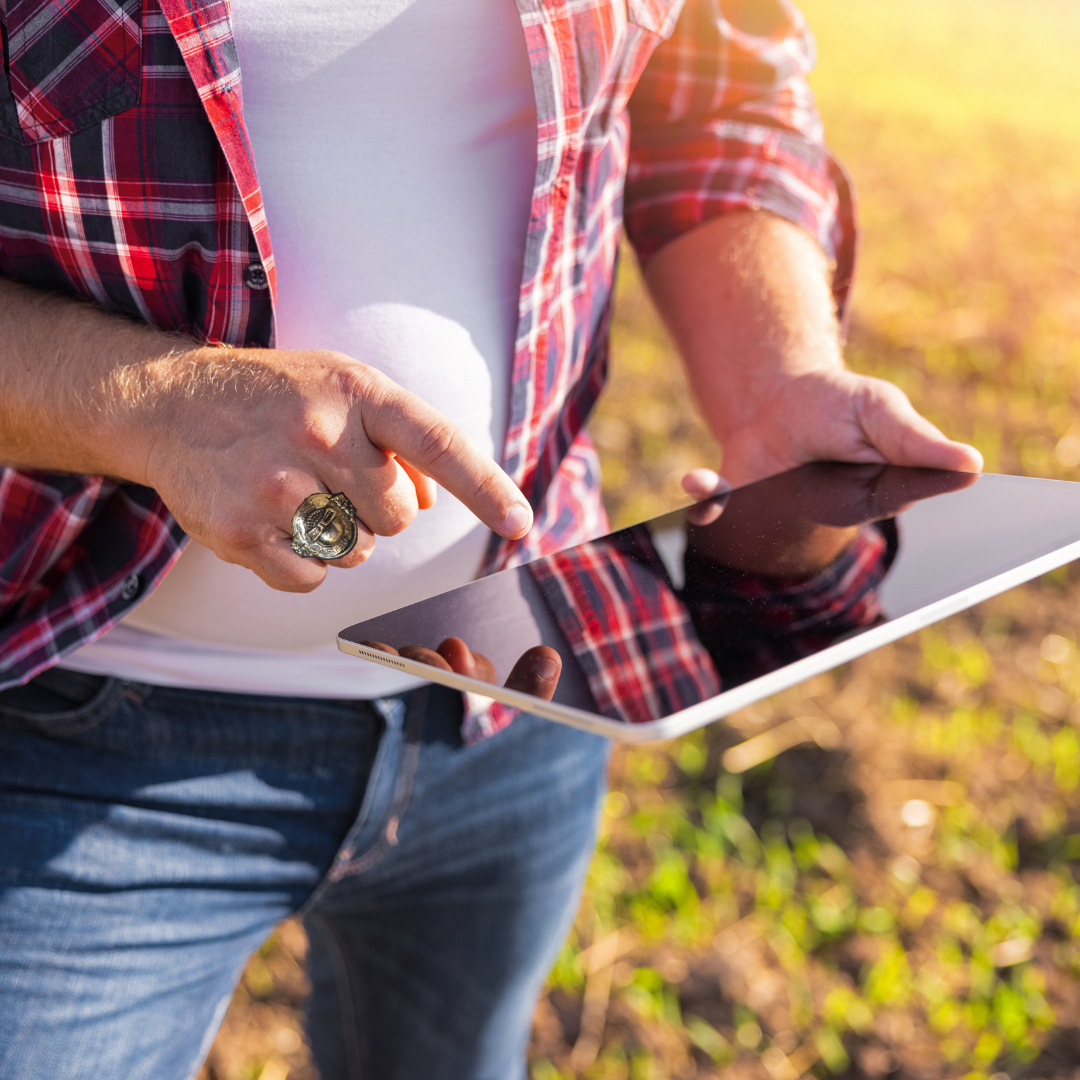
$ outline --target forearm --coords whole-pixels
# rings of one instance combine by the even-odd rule
[[[717,439],[724,444],[736,430],[755,423],[762,408],[782,382],[807,372],[843,367],[839,332],[830,288],[828,263],[818,244],[800,228],[771,214],[746,212],[714,219],[667,245],[650,261],[644,274],[652,296],[679,349],[700,409]]]
[[[343,492],[357,510],[360,535],[355,547],[333,565],[354,567],[371,555],[377,535],[395,535],[435,500],[435,483],[441,483],[492,529],[510,540],[524,536],[532,526],[532,512],[516,485],[461,430],[425,402],[355,358],[334,351],[211,347],[125,320],[80,303],[38,293],[0,280],[0,462],[28,468],[112,476],[154,487],[183,529],[225,560],[249,567],[275,588],[302,592],[318,586],[327,572],[324,562],[297,558],[291,545],[294,510],[313,492]]]
[[[152,376],[197,347],[189,340],[145,326],[74,300],[43,293],[0,278],[0,463],[49,471],[102,474],[145,483],[146,459],[154,433],[139,422],[142,400],[148,397]]]

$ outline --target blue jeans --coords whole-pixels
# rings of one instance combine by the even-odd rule
[[[0,1079],[5,1080],[186,1080],[198,1072],[247,958],[283,916],[302,911],[311,941],[308,1028],[322,1080],[508,1080],[525,1075],[525,1052],[534,1002],[575,910],[592,847],[607,758],[604,740],[527,715],[490,740],[468,748],[460,742],[460,696],[435,686],[379,702],[302,700],[160,688],[53,670],[24,687],[0,693]]]

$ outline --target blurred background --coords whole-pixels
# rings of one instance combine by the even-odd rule
[[[615,754],[600,843],[583,906],[537,1012],[530,1056],[532,1080],[625,1080],[857,1078],[1080,1078],[1080,735],[1080,571],[1070,567],[677,742]],[[821,53],[814,83],[831,145],[856,179],[863,232],[848,355],[853,368],[894,380],[945,432],[978,445],[990,470],[1080,480],[1080,5],[1073,0],[802,0]],[[627,252],[620,283],[611,386],[590,428],[604,460],[606,500],[615,525],[627,524],[684,502],[678,479],[691,466],[718,464],[719,453],[693,413],[675,358]],[[315,1076],[301,1030],[306,942],[301,927],[290,921],[251,959],[202,1080],[310,1080]]]

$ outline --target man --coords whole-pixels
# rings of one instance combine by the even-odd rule
[[[0,1077],[187,1077],[197,1072],[245,959],[280,917],[301,908],[312,940],[309,1027],[321,1076],[504,1078],[521,1074],[533,1002],[578,900],[606,763],[603,741],[526,716],[501,731],[482,715],[462,734],[460,698],[336,654],[332,635],[344,625],[603,532],[596,461],[581,428],[603,382],[611,284],[623,218],[735,483],[820,457],[979,469],[978,453],[944,438],[892,386],[844,370],[836,315],[847,294],[854,243],[850,194],[824,147],[805,81],[812,45],[800,16],[783,0],[387,0],[307,5],[296,0],[8,0],[0,100],[0,559],[0,856]],[[293,514],[310,494],[342,492],[357,510],[359,543],[331,565],[293,549]],[[704,496],[718,482],[707,470],[688,477],[687,491]]]

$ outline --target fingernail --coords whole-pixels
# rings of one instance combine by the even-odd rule
[[[520,504],[516,504],[509,509],[504,520],[503,530],[511,537],[516,537],[525,533],[532,523],[532,514],[529,508]]]
[[[548,680],[552,678],[557,674],[559,669],[557,664],[552,660],[544,658],[540,658],[533,661],[532,666],[533,673],[540,678],[544,680]]]

